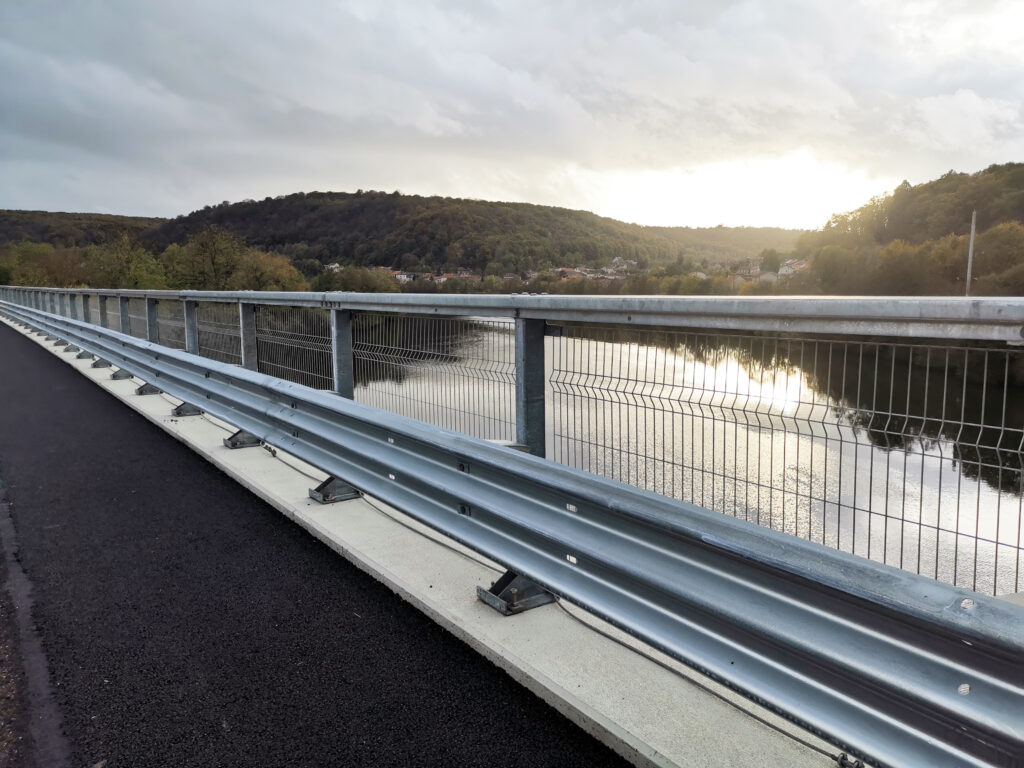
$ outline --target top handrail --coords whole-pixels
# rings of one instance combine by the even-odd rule
[[[1024,297],[967,297],[727,296],[576,296],[533,294],[407,294],[336,292],[286,292],[37,288],[0,285],[0,290],[22,290],[31,292],[149,299],[160,301],[223,302],[403,313],[543,319],[552,322],[582,322],[644,326],[887,337],[999,341],[1014,344],[1024,343]]]

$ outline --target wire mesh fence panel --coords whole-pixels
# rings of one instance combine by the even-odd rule
[[[387,410],[485,439],[511,440],[515,438],[515,390],[514,323],[504,320],[359,313],[353,316],[353,349],[356,400]]]
[[[549,456],[558,461],[779,530],[975,590],[999,594],[1024,589],[1022,553],[1022,454],[1024,439],[1024,354],[1016,348],[825,339],[570,327],[563,338],[549,339],[550,383]]]
[[[200,355],[213,359],[233,364],[241,364],[241,340],[238,304],[232,303],[199,302],[197,309],[198,351]]]
[[[145,299],[139,298],[131,298],[129,301],[130,334],[134,337],[143,338],[147,338],[147,323]]]
[[[108,297],[106,304],[106,312],[107,322],[105,327],[115,331],[120,332],[121,328],[120,321],[120,303],[117,297]]]
[[[274,306],[256,306],[256,335],[258,370],[264,373],[318,389],[333,389],[333,362],[331,342],[330,314],[328,310]]]
[[[182,301],[172,300],[168,301],[159,301],[157,305],[157,322],[159,338],[159,343],[173,348],[182,350],[186,349],[185,334],[184,309]]]

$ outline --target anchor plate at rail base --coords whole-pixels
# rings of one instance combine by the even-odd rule
[[[91,366],[93,368],[108,368],[112,365],[107,361],[100,358],[94,361]]]
[[[144,383],[136,389],[135,395],[154,395],[161,394],[162,390],[149,383]]]
[[[91,359],[95,356],[88,352],[83,350],[79,352],[76,356],[77,359]]]
[[[172,409],[172,415],[178,417],[200,415],[204,412],[201,409],[187,402],[184,402]]]
[[[124,369],[118,369],[111,374],[111,379],[116,380],[124,380],[129,379],[133,377],[131,373]]]
[[[333,503],[361,497],[360,492],[348,483],[333,477],[329,477],[313,489],[309,489],[309,497],[323,504]]]
[[[477,595],[480,600],[504,615],[512,615],[553,602],[558,598],[531,580],[512,571],[506,571],[488,590],[477,586]]]
[[[237,449],[249,447],[257,447],[262,445],[262,440],[256,436],[243,430],[238,430],[230,436],[223,439],[223,444],[228,448],[233,449]]]

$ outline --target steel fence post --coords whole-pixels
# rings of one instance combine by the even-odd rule
[[[242,361],[242,367],[254,371],[258,370],[258,353],[256,333],[256,304],[239,301],[238,305],[239,311],[240,342]]]
[[[107,300],[107,296],[103,295],[98,295],[99,315],[99,325],[104,328],[108,328]]]
[[[199,348],[197,318],[197,302],[192,300],[185,300],[183,303],[183,315],[185,330],[185,344],[186,352],[194,354],[199,354]]]
[[[331,337],[332,347],[334,391],[343,397],[350,399],[354,399],[354,366],[352,336],[352,314],[350,309],[331,309]]]
[[[131,335],[130,299],[126,297],[118,296],[119,310],[120,332],[127,335]]]
[[[70,317],[75,320],[79,319],[79,315],[76,298],[78,297],[73,293],[69,293],[68,296],[69,301]]]
[[[67,316],[66,297],[64,292],[60,292],[58,295],[59,311],[60,316]]]
[[[80,295],[82,315],[82,321],[86,323],[91,323],[91,315],[89,295],[84,293]]]
[[[541,319],[516,318],[515,327],[516,420],[516,442],[528,447],[531,454],[543,457],[545,453],[545,322]]]
[[[157,311],[158,303],[156,299],[146,297],[145,302],[146,328],[146,337],[148,341],[155,343],[159,343],[159,328]]]

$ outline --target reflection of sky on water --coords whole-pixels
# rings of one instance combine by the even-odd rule
[[[698,344],[644,344],[571,336],[547,339],[548,391],[548,456],[554,460],[819,542],[983,591],[1000,593],[1024,589],[1020,546],[1021,508],[1018,453],[1003,446],[1007,413],[1003,407],[1003,422],[966,431],[953,415],[967,422],[978,419],[965,410],[980,399],[946,361],[945,369],[883,360],[874,348],[843,349],[803,343],[788,354],[759,353],[760,340],[716,343],[717,337],[701,337]],[[446,338],[444,359],[428,360],[421,354],[397,376],[365,381],[357,390],[357,399],[489,439],[514,439],[514,347],[510,324],[492,323]],[[943,386],[958,394],[939,401],[935,393]]]

